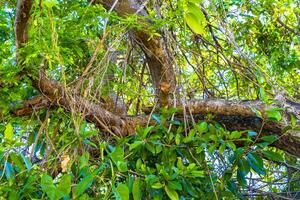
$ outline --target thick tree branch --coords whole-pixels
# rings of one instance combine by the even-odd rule
[[[15,28],[16,46],[18,48],[20,48],[22,44],[26,43],[28,40],[28,30],[27,32],[28,26],[28,22],[30,15],[31,8],[33,4],[33,0],[18,0],[17,7],[15,22],[14,24]]]
[[[39,95],[29,100],[26,100],[22,102],[23,106],[22,108],[15,110],[13,110],[13,114],[17,116],[22,116],[30,114],[33,112],[38,110],[42,108],[48,107],[52,104],[51,103],[47,98],[42,95]]]
[[[135,29],[131,31],[133,37],[137,42],[144,52],[146,57],[154,87],[155,87],[157,96],[158,95],[160,106],[166,107],[172,99],[173,94],[175,91],[176,83],[176,79],[173,68],[171,58],[169,58],[166,48],[163,44],[160,38],[156,36],[152,36],[145,30],[141,30]],[[126,17],[126,15],[135,14],[145,17],[148,15],[143,5],[134,0],[118,0],[114,7],[114,9],[119,16]],[[114,4],[116,0],[97,0],[92,3],[101,3],[105,8],[110,9]],[[141,20],[140,22],[146,24],[150,22],[144,22]]]

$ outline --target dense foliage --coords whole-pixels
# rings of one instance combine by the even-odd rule
[[[28,24],[28,41],[18,48],[15,36],[16,1],[10,0],[0,4],[0,199],[135,199],[211,199],[278,198],[295,199],[300,198],[300,159],[272,145],[291,132],[299,134],[299,121],[295,115],[284,115],[285,107],[276,106],[266,109],[266,115],[253,108],[255,115],[252,129],[245,125],[250,119],[231,118],[232,127],[246,127],[235,130],[221,122],[225,118],[214,113],[192,114],[191,110],[173,107],[154,108],[159,104],[148,55],[144,54],[143,43],[132,36],[141,30],[149,35],[146,41],[159,38],[172,62],[177,83],[174,98],[184,103],[191,100],[217,98],[229,100],[260,101],[267,106],[277,102],[276,95],[282,92],[295,102],[299,101],[300,85],[300,0],[202,0],[135,1],[148,8],[141,7],[146,14],[128,13],[124,15],[106,8],[102,1],[68,0],[34,0]],[[83,111],[78,113],[80,102],[70,97],[70,105],[66,106],[60,101],[47,103],[47,94],[38,106],[29,106],[23,109],[27,102],[44,95],[38,84],[41,70],[51,79],[62,84],[67,97],[79,94],[87,101],[92,102],[121,117],[139,117],[147,120],[146,126],[137,126],[128,136],[120,135],[113,127],[107,130],[90,120]],[[263,126],[269,123],[284,123],[285,131],[282,135],[263,133]]]

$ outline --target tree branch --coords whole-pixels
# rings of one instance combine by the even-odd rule
[[[33,4],[33,0],[18,0],[17,7],[16,16],[14,25],[15,27],[16,45],[17,48],[20,48],[22,44],[26,43],[28,40],[28,21],[30,16],[30,12]]]
[[[156,90],[156,94],[158,97],[160,106],[166,107],[173,98],[173,93],[175,92],[176,84],[176,79],[173,68],[171,58],[168,57],[167,51],[160,38],[156,36],[151,36],[147,31],[143,30],[133,29],[131,33],[134,39],[139,45],[145,54],[149,68],[153,84]],[[147,17],[147,13],[143,5],[139,4],[136,0],[119,0],[118,1],[114,8],[118,15],[124,17],[131,14],[136,14],[143,17]],[[90,2],[96,3],[100,3],[108,10],[112,7],[116,0],[97,0]],[[145,24],[150,23],[140,20],[140,22]]]

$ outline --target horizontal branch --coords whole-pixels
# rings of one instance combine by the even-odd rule
[[[22,103],[23,107],[12,111],[14,115],[18,116],[22,116],[26,115],[31,114],[31,113],[43,108],[49,107],[51,104],[51,102],[46,97],[42,95],[38,95],[33,98],[32,99],[23,101]]]
[[[185,110],[196,120],[203,120],[206,114],[214,114],[214,120],[220,123],[228,130],[236,130],[240,131],[245,130],[252,130],[258,133],[261,132],[259,136],[261,137],[267,135],[277,135],[279,140],[273,143],[272,145],[293,155],[300,157],[300,140],[299,136],[287,133],[284,132],[285,125],[281,122],[267,121],[263,122],[261,118],[257,117],[257,112],[259,112],[265,117],[267,116],[266,111],[269,107],[260,101],[233,101],[217,99],[209,99],[205,100],[198,100],[191,101],[184,105],[177,103],[178,107],[178,111],[175,116],[179,119],[183,119],[184,114],[183,110]],[[37,83],[36,87],[50,100],[52,104],[63,107],[68,110],[79,113],[88,121],[92,122],[104,132],[107,132],[123,136],[134,134],[137,126],[146,126],[150,116],[121,117],[108,111],[99,104],[91,102],[76,94],[68,88],[64,88],[63,85],[47,78],[44,72],[41,72],[39,81]],[[153,119],[150,124],[156,124]]]

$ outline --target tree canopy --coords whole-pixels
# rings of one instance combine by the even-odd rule
[[[300,199],[300,15],[300,0],[88,0],[10,0],[0,3],[0,199],[135,199],[240,199],[255,198]]]

